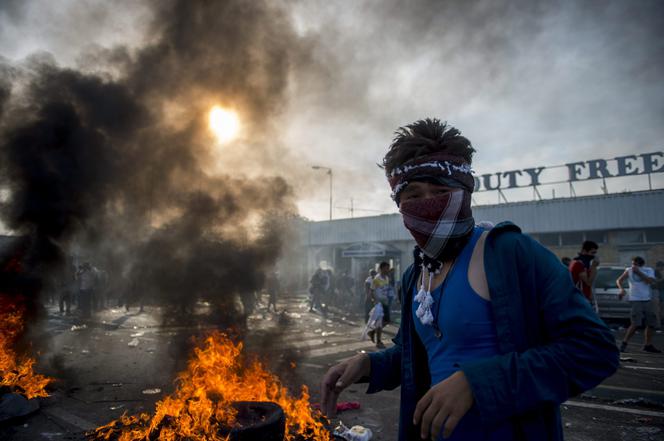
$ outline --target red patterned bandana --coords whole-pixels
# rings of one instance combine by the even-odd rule
[[[443,261],[456,257],[466,243],[475,225],[471,209],[471,193],[463,189],[454,189],[448,193],[431,198],[405,201],[399,207],[402,215],[404,224],[426,256],[432,259]]]
[[[454,258],[466,244],[475,225],[471,209],[471,194],[474,189],[474,180],[470,165],[461,158],[441,153],[436,153],[412,160],[395,169],[387,176],[392,190],[392,197],[399,206],[405,226],[411,233],[430,265],[439,266],[440,261]],[[442,186],[454,189],[446,194],[432,198],[400,202],[399,196],[402,190],[406,188],[411,181],[435,181]]]
[[[442,185],[454,188],[462,188],[472,193],[475,184],[470,165],[463,160],[463,158],[440,153],[430,155],[424,156],[408,162],[399,167],[395,168],[387,177],[392,190],[392,197],[398,205],[400,192],[412,181],[424,178],[433,178]]]

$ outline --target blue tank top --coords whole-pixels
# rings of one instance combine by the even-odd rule
[[[442,335],[438,339],[434,328],[429,325],[423,325],[415,313],[419,304],[414,300],[412,313],[416,331],[426,350],[432,386],[441,382],[459,370],[460,363],[492,357],[499,354],[497,336],[490,301],[483,299],[470,285],[468,278],[468,270],[473,251],[483,231],[476,226],[471,238],[457,258],[453,267],[443,284],[431,292],[434,302],[431,309]],[[508,421],[499,426],[488,428],[482,427],[478,410],[474,405],[459,423],[449,440],[466,441],[470,440],[505,441],[513,439],[513,431]],[[426,290],[428,280],[424,280]]]

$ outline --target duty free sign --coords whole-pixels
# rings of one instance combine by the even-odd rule
[[[486,174],[475,176],[475,191],[486,191],[530,187],[548,184],[553,184],[619,177],[644,175],[664,172],[664,152],[659,151],[650,153],[625,155],[609,159],[597,159],[568,163],[563,165],[550,167],[537,167]],[[560,169],[564,170],[565,179],[561,179]]]

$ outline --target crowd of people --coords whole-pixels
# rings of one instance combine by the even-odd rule
[[[332,269],[319,267],[312,276],[309,282],[309,312],[318,311],[326,315],[330,306],[334,306],[340,308],[346,308],[357,303],[355,300],[356,294],[355,281],[345,270],[338,275],[335,275]]]
[[[71,265],[55,276],[49,290],[49,300],[53,303],[57,302],[61,314],[69,315],[76,310],[82,317],[89,317],[92,313],[110,306],[112,302],[110,290],[108,273],[104,270],[96,267],[87,261],[77,265]]]

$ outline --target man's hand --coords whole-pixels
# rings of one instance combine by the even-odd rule
[[[361,378],[370,374],[370,360],[368,354],[359,354],[330,368],[323,378],[321,385],[321,409],[324,415],[333,418],[336,414],[336,406],[338,397],[342,390],[361,379]]]
[[[596,268],[600,265],[600,262],[598,258],[596,256],[591,262],[591,267]]]
[[[459,422],[472,406],[474,400],[472,391],[463,371],[457,371],[447,379],[432,387],[418,402],[415,410],[413,423],[421,426],[421,439],[430,438],[435,441],[443,428],[443,437],[449,437]]]
[[[623,289],[625,288],[621,288],[618,295],[620,301],[621,300],[622,300],[625,295],[626,295],[626,291]]]

